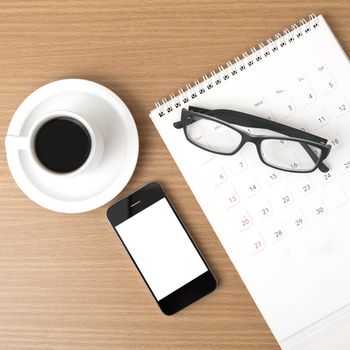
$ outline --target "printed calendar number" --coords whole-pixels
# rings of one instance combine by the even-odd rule
[[[327,209],[325,204],[321,198],[317,198],[315,195],[314,198],[311,198],[303,203],[303,207],[302,211],[306,213],[308,218],[309,217],[312,219],[316,220],[322,217],[327,214]]]
[[[299,167],[297,163],[295,162],[291,163],[290,164],[290,168],[293,169],[297,169]]]
[[[261,228],[261,234],[262,238],[268,243],[274,243],[280,240],[285,236],[285,232],[283,228],[279,222],[272,222]]]
[[[348,173],[350,170],[350,152],[348,151],[344,148],[340,148],[334,152],[333,153],[331,149],[330,159],[332,167],[332,169],[336,175],[342,175]]]
[[[280,180],[281,176],[279,172],[278,171],[274,171],[271,173],[269,173],[267,180],[268,178],[268,184],[272,184],[271,185],[276,183]]]
[[[238,200],[236,196],[235,195],[231,195],[233,196],[229,197],[229,201],[231,204],[235,204]]]
[[[243,210],[244,211],[241,211],[236,214],[233,213],[232,216],[234,216],[234,224],[233,229],[236,231],[241,231],[245,230],[251,226],[252,224],[252,220],[250,216],[247,211]]]
[[[299,218],[294,221],[294,222],[297,228],[298,227],[299,227],[303,225],[303,219],[301,218]]]
[[[237,154],[233,155],[225,164],[225,166],[228,172],[231,174],[235,175],[240,173],[246,169],[247,167],[247,165],[242,155],[243,154]]]
[[[224,182],[226,181],[227,177],[226,173],[221,165],[216,162],[211,160],[212,161],[206,162],[208,163],[203,164],[199,170],[200,172],[200,176],[202,177],[204,176],[208,185],[213,188],[218,186]]]
[[[315,100],[316,98],[314,92],[305,76],[302,73],[298,75],[297,79],[292,79],[290,82],[291,89],[293,92],[293,102],[298,106],[303,107],[309,104]]]
[[[304,192],[305,192],[311,191],[311,186],[308,184],[302,186]]]
[[[321,173],[319,172],[314,175],[316,175],[315,178],[316,185],[320,185],[322,186],[327,185],[332,182],[335,178],[334,172],[333,171],[329,171],[326,173]],[[341,167],[340,169],[342,169]]]
[[[331,74],[328,69],[328,67],[324,64],[318,64],[314,72],[310,72],[313,76],[314,82],[313,86],[315,86],[319,91],[322,95],[324,95],[335,89],[336,85],[336,84]]]
[[[324,174],[323,173],[323,177],[324,181],[330,181],[332,178],[332,174],[330,172],[328,172]]]
[[[244,228],[250,225],[251,222],[250,221],[248,217],[244,216],[241,218],[241,224],[243,228]]]
[[[281,148],[280,149],[284,148],[284,146],[287,146],[288,145],[288,141],[284,140],[281,140],[279,141],[280,145]],[[277,152],[278,150],[279,149],[276,150]]]
[[[296,198],[308,196],[309,194],[313,192],[314,188],[313,181],[312,183],[309,175],[305,174],[297,174],[295,177],[294,175],[289,184],[289,189],[293,194]]]
[[[320,124],[323,125],[327,123],[327,120],[325,116],[319,116],[321,117],[317,117],[319,118],[317,119]]]
[[[278,238],[282,236],[283,234],[282,230],[278,229],[280,230],[275,231],[274,234],[276,238]]]
[[[288,204],[291,200],[290,196],[286,195],[288,196],[282,197],[283,204]]]
[[[260,190],[260,186],[256,179],[254,177],[244,176],[244,174],[242,174],[242,175],[236,178],[237,183],[241,183],[240,184],[239,188],[237,188],[239,195],[244,198],[245,197],[251,197],[256,195]]]
[[[249,211],[251,215],[254,220],[264,220],[268,217],[273,213],[273,209],[268,200],[262,195],[259,196],[251,198],[247,204],[247,205],[250,209],[250,211]]]
[[[324,109],[320,106],[314,106],[311,108],[306,109],[305,114],[306,114],[310,115],[308,117],[304,119],[304,121],[309,131],[312,132],[328,124],[329,123],[329,119],[328,115]]]
[[[345,98],[339,97],[339,99],[336,104],[335,103],[334,109],[336,109],[336,115],[340,116],[341,115],[345,113],[349,110],[349,107],[347,103],[344,99]]]
[[[217,209],[226,210],[230,209],[238,203],[239,203],[239,198],[235,190],[232,185],[228,180],[227,182],[222,184],[214,189],[213,195],[215,199],[211,201],[213,206]],[[209,195],[212,196],[212,194]]]
[[[252,231],[247,231],[241,236],[239,242],[240,240],[241,247],[240,252],[247,255],[255,255],[266,247],[266,245],[259,233]]]
[[[292,208],[286,212],[285,213],[283,217],[283,221],[286,226],[291,229],[295,231],[298,230],[304,226],[306,222],[306,220],[304,216],[298,208]]]
[[[256,241],[258,242],[254,242],[255,251],[256,250],[257,250],[261,249],[262,245],[262,241]]]
[[[259,164],[256,169],[255,173],[259,182],[260,183],[269,186],[276,184],[281,178],[281,174],[278,170],[274,170],[262,164]]]
[[[338,106],[339,111],[343,112],[347,111],[347,106],[345,104],[341,104],[343,105]]]
[[[235,233],[243,231],[249,228],[253,224],[253,220],[250,214],[250,211],[249,213],[244,209],[238,206],[235,207],[231,209],[230,210],[229,215],[227,218],[229,226],[232,230]]]
[[[248,185],[247,191],[247,195],[250,196],[255,195],[259,190],[259,185],[256,183],[250,183],[252,184]]]
[[[265,248],[266,246],[265,242],[261,239],[260,235],[257,236],[259,236],[259,240],[254,241],[253,244],[253,254],[255,254],[259,252]]]
[[[314,206],[314,218],[317,219],[321,217],[326,214],[326,210],[327,212],[325,205],[324,206],[321,200],[320,203],[316,208]]]
[[[249,190],[252,192],[254,192],[258,190],[257,186],[254,184],[250,186],[249,185]]]
[[[334,116],[336,117],[340,116],[349,111],[349,106],[347,101],[344,96],[340,95],[334,95],[332,94],[327,100],[326,105],[325,103],[324,107],[330,116]]]
[[[286,187],[276,185],[273,191],[272,190],[269,196],[269,200],[272,205],[273,209],[275,207],[281,209],[282,209],[288,206],[294,201],[292,193],[289,188],[284,188]]]
[[[291,114],[295,111],[295,107],[286,90],[284,87],[276,87],[272,93],[272,94],[271,98],[269,102],[272,113],[275,118],[284,118]]]
[[[341,141],[339,137],[334,137],[336,138],[333,138],[330,142],[333,148],[333,150],[338,147],[341,143]]]
[[[263,208],[261,209],[262,215],[265,215],[263,216],[268,215],[270,214],[270,211],[268,207]]]
[[[278,177],[276,173],[273,173],[269,176],[272,181],[276,180]]]
[[[304,226],[305,222],[305,220],[304,218],[298,210],[299,213],[294,213],[297,215],[293,215],[293,218],[291,222],[293,224],[292,226],[294,230],[297,230]]]
[[[324,207],[320,206],[322,207],[317,208],[316,211],[317,216],[318,215],[322,215],[325,211]]]

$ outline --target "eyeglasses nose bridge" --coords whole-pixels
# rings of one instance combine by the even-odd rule
[[[249,142],[254,144],[256,145],[258,144],[257,140],[259,137],[259,136],[252,134],[249,132],[245,132],[243,135],[243,140],[246,144],[247,143]]]
[[[256,148],[256,150],[260,157],[260,150],[261,140],[261,136],[252,134],[248,132],[244,132],[243,136],[242,141],[243,144],[250,143],[254,144]]]

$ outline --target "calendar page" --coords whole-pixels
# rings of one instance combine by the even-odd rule
[[[349,314],[350,296],[350,114],[350,68],[348,59],[321,15],[303,22],[272,41],[240,59],[199,82],[167,101],[151,112],[151,118],[226,251],[276,338],[283,348],[295,348],[304,341],[309,341],[312,334],[328,327],[329,322],[333,324],[339,315]],[[274,120],[325,138],[332,147],[329,157],[324,162],[331,170],[325,174],[319,170],[306,174],[283,172],[264,165],[259,159],[255,145],[248,143],[234,156],[218,155],[199,149],[186,140],[182,129],[175,129],[172,124],[181,119],[181,109],[191,105],[211,109],[231,109]],[[252,134],[266,134],[262,129],[244,128]],[[289,163],[293,167],[293,156]]]

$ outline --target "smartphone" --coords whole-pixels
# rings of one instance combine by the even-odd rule
[[[107,217],[156,301],[162,312],[167,315],[171,315],[182,309],[215,290],[217,281],[209,267],[191,238],[189,233],[163,189],[158,183],[150,183],[117,203],[107,210]]]

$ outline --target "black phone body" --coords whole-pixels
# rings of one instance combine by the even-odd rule
[[[158,305],[164,314],[171,315],[191,304],[214,290],[217,285],[216,279],[190,236],[188,231],[161,186],[157,183],[150,183],[117,203],[108,209],[107,217],[149,289]]]

